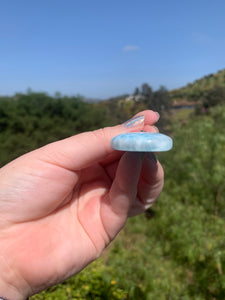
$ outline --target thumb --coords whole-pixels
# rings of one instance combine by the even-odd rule
[[[101,161],[114,151],[110,145],[111,139],[116,135],[128,132],[144,130],[144,126],[152,125],[158,121],[159,116],[157,113],[148,110],[140,113],[128,121],[124,123],[124,124],[97,130],[91,132],[87,132],[73,136],[69,138],[50,144],[38,150],[37,151],[38,158],[53,164],[55,164],[67,169],[72,170],[78,170],[88,166],[93,163]]]

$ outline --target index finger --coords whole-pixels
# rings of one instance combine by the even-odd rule
[[[152,125],[157,122],[159,117],[158,113],[154,112],[150,110],[147,110],[137,114],[134,118],[133,118],[123,124],[112,127],[108,127],[90,132],[85,132],[57,142],[48,145],[38,150],[37,149],[39,158],[50,163],[55,164],[64,168],[71,170],[78,170],[96,162],[98,162],[104,159],[115,151],[111,147],[110,143],[112,138],[117,135],[128,132],[139,131],[143,129],[147,125]]]

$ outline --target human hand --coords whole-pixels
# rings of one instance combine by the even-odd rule
[[[128,216],[140,213],[152,205],[159,195],[163,186],[163,171],[161,165],[147,154],[144,158],[143,153],[124,153],[113,150],[110,146],[110,140],[115,136],[122,133],[144,130],[151,132],[156,131],[152,125],[158,120],[158,115],[151,111],[145,111],[139,114],[145,117],[133,119],[127,123],[113,127],[79,134],[61,141],[50,144],[22,156],[0,169],[0,295],[14,300],[19,300],[41,291],[66,279],[75,274],[100,255],[104,249],[124,226]]]

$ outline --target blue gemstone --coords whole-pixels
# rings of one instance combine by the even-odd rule
[[[111,140],[111,147],[114,149],[123,151],[144,152],[150,152],[167,151],[171,149],[173,145],[173,141],[172,140],[169,136],[159,133],[138,132],[134,132],[132,133],[127,133],[116,136]]]

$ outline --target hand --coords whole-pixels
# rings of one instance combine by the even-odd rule
[[[163,170],[159,163],[146,154],[145,159],[142,153],[125,153],[113,150],[110,146],[110,140],[116,135],[127,132],[144,130],[149,131],[156,131],[152,125],[158,120],[157,114],[151,111],[145,111],[140,114],[144,115],[143,122],[130,121],[133,126],[127,126],[131,123],[84,133],[53,143],[22,156],[0,169],[0,295],[12,299],[19,300],[41,291],[68,278],[78,272],[101,254],[103,250],[123,227],[128,216],[140,213],[152,205],[161,192],[163,184]]]

